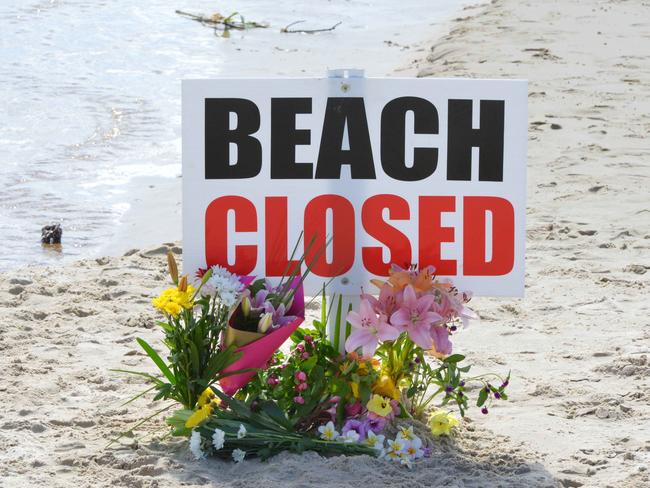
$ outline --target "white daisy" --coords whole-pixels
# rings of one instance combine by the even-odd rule
[[[405,452],[401,454],[400,455],[400,464],[405,466],[410,469],[411,467],[412,469],[413,464],[412,460],[410,456]]]
[[[357,443],[359,440],[359,433],[354,430],[349,430],[344,434],[339,437],[338,436],[338,440],[343,442],[346,443]]]
[[[318,431],[321,435],[320,434],[320,438],[324,440],[331,441],[335,440],[339,437],[339,433],[335,429],[333,422],[329,421],[326,425],[318,427]]]
[[[206,456],[201,449],[201,444],[202,440],[201,436],[199,432],[193,429],[190,439],[189,444],[189,448],[194,457],[198,460],[203,458]]]
[[[372,431],[367,432],[367,437],[365,441],[365,444],[377,450],[383,450],[384,446],[385,436],[383,435],[377,435]]]
[[[406,448],[406,442],[398,436],[395,440],[388,440],[388,448],[386,452],[386,455],[389,459],[397,461],[401,459],[401,455]]]
[[[246,453],[246,452],[240,449],[234,449],[232,453],[232,457],[234,462],[236,463],[240,463],[244,460]]]
[[[237,276],[231,273],[226,269],[217,265],[212,267],[212,276],[206,281],[201,289],[201,295],[214,297],[215,295],[219,297],[222,304],[227,307],[233,306],[238,300],[240,292],[244,289],[244,285],[242,284]]]
[[[411,441],[407,442],[404,452],[406,454],[413,460],[422,458],[424,455],[424,451],[422,448],[422,442],[420,438],[415,436]]]
[[[415,436],[412,425],[408,427],[401,427],[397,437],[402,439],[405,440],[410,441],[414,439]]]
[[[225,440],[225,432],[219,429],[215,429],[214,433],[212,437],[213,447],[214,445],[215,450],[219,450],[223,447]]]

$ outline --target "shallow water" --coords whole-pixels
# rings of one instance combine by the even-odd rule
[[[222,15],[240,11],[250,20],[269,22],[270,28],[231,32],[228,38],[216,36],[213,30],[175,14],[175,7],[191,12],[213,14],[217,4],[209,1],[162,2],[54,0],[38,2],[3,0],[0,5],[0,214],[4,250],[0,255],[0,270],[28,263],[49,263],[93,255],[106,248],[121,227],[125,214],[145,200],[146,191],[162,178],[172,179],[169,206],[178,206],[180,191],[180,79],[225,76],[321,76],[328,67],[364,67],[367,75],[381,76],[406,63],[413,54],[413,43],[435,36],[435,28],[470,2],[460,0],[416,1],[373,0],[280,2],[265,0],[218,3]],[[39,243],[41,226],[60,221],[64,230],[62,252],[42,249]],[[328,27],[342,20],[335,31],[312,35],[279,33],[282,26],[303,18],[305,28]],[[134,233],[129,237],[134,247],[149,244],[150,236]],[[181,235],[169,235],[169,239],[180,239]]]

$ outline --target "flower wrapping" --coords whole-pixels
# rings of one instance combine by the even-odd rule
[[[304,292],[300,277],[295,277],[291,284],[291,288],[295,290],[292,306],[287,313],[297,318],[279,328],[262,335],[257,339],[238,348],[237,352],[242,352],[242,357],[226,368],[223,373],[245,369],[257,369],[264,368],[274,353],[295,331],[304,320]],[[220,382],[221,390],[230,397],[239,389],[248,383],[257,372],[251,371],[225,377]],[[255,277],[245,276],[239,279],[247,286],[254,281]],[[230,328],[227,332],[236,336],[240,333],[249,334],[254,334]],[[238,340],[247,341],[251,336],[244,337],[240,336]]]

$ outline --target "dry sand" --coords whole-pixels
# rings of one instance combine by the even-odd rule
[[[0,399],[0,487],[60,487],[291,486],[441,486],[450,487],[535,486],[649,487],[650,441],[650,330],[647,300],[650,236],[648,148],[646,136],[650,131],[650,4],[639,1],[502,1],[470,10],[450,26],[450,33],[401,73],[417,75],[525,78],[530,80],[530,129],[526,299],[475,299],[482,322],[456,337],[456,346],[481,370],[513,370],[511,400],[500,404],[486,417],[473,412],[455,440],[440,441],[432,458],[409,470],[366,457],[324,459],[314,454],[282,455],[265,465],[254,460],[238,466],[214,460],[191,462],[185,442],[155,439],[162,426],[157,421],[140,430],[144,440],[126,439],[119,448],[104,449],[108,439],[157,407],[144,399],[123,408],[119,404],[139,389],[139,382],[107,371],[115,367],[150,367],[134,341],[139,336],[156,343],[162,335],[151,325],[155,316],[149,305],[151,296],[166,283],[164,254],[173,244],[117,257],[83,261],[62,269],[25,268],[0,275]]]

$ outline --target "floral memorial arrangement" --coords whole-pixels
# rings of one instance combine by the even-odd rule
[[[140,395],[155,391],[155,398],[173,402],[146,419],[177,408],[166,420],[173,435],[189,437],[189,449],[196,458],[212,456],[239,461],[256,456],[264,460],[283,451],[301,452],[311,450],[327,455],[371,455],[410,467],[419,459],[430,455],[430,448],[408,423],[425,422],[432,436],[449,435],[460,421],[443,407],[454,405],[462,417],[470,407],[470,392],[479,391],[471,401],[485,415],[493,402],[507,399],[508,378],[493,374],[471,376],[463,355],[453,352],[452,337],[478,316],[467,306],[472,296],[435,277],[433,267],[403,269],[393,265],[386,281],[373,280],[377,294],[362,293],[358,309],[343,311],[341,296],[328,302],[323,288],[320,317],[308,327],[304,326],[305,308],[302,284],[309,271],[299,272],[305,261],[302,257],[292,271],[275,284],[263,278],[234,275],[218,265],[198,272],[194,283],[189,284],[187,275],[179,278],[176,262],[170,253],[167,262],[174,286],[163,291],[152,303],[165,317],[158,324],[164,332],[165,360],[145,340],[137,341],[158,368],[160,376],[134,371],[125,372],[142,376],[153,385]],[[329,337],[326,331],[328,322],[334,322],[334,333]],[[281,346],[290,338],[290,348]]]

